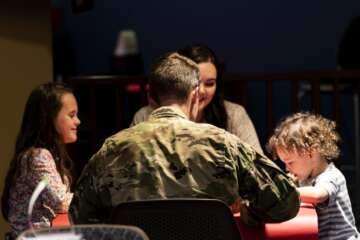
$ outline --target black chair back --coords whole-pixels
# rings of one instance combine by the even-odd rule
[[[164,200],[158,200],[136,201],[127,202],[119,204],[114,210],[110,219],[110,223],[115,224],[125,224],[137,226],[144,230],[151,240],[199,240],[203,239],[210,240],[237,240],[241,239],[240,234],[232,213],[228,206],[223,202],[219,200],[209,199],[168,199]]]

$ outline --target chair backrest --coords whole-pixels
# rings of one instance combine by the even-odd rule
[[[214,240],[234,240],[241,239],[240,234],[232,213],[228,206],[223,201],[212,199],[163,199],[161,200],[133,201],[121,203],[112,211],[112,215],[110,219],[110,223],[119,224],[127,224],[137,226],[144,230],[150,239],[161,240],[197,240],[201,239]]]
[[[47,228],[31,229],[27,230],[18,236],[17,240],[54,239],[69,239],[65,237],[61,238],[61,235],[66,236],[66,234],[75,234],[79,236],[81,240],[149,240],[146,234],[139,228],[135,226],[119,225],[95,224],[90,225],[76,225],[64,227],[55,227]],[[56,234],[60,234],[58,238],[51,237]]]

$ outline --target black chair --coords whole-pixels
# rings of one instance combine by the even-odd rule
[[[223,202],[219,200],[209,199],[167,199],[163,200],[132,201],[119,204],[114,210],[110,219],[110,223],[115,224],[125,224],[137,226],[144,230],[151,240],[199,240],[203,239],[210,240],[237,240],[241,239],[240,234],[232,213],[228,206]]]
[[[70,239],[69,234],[76,235],[78,239],[85,240],[149,240],[146,234],[139,228],[134,226],[113,225],[97,224],[92,225],[76,225],[64,227],[55,227],[47,228],[31,229],[27,230],[18,236],[16,240],[45,239]],[[55,236],[56,234],[57,238],[50,238]]]

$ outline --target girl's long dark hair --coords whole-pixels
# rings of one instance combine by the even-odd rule
[[[219,62],[214,52],[208,47],[204,45],[199,44],[188,46],[178,51],[178,53],[191,59],[198,64],[208,62],[213,63],[217,71],[217,85],[215,93],[213,98],[206,108],[205,106],[204,113],[205,122],[209,123],[218,127],[225,129],[227,129],[227,122],[228,116],[224,105],[222,76],[224,69],[223,65],[219,63]]]
[[[71,89],[68,88],[61,84],[51,82],[41,85],[32,91],[27,101],[24,112],[20,130],[17,137],[16,141],[14,154],[10,163],[9,169],[6,175],[1,204],[3,217],[8,221],[9,205],[9,199],[10,191],[16,178],[20,175],[20,163],[25,154],[32,154],[32,149],[37,148],[44,148],[50,151],[54,158],[57,170],[59,173],[64,183],[66,177],[71,185],[72,180],[71,175],[71,160],[66,150],[65,145],[61,140],[55,128],[54,121],[62,106],[61,97],[67,93],[72,93]],[[28,162],[26,167],[30,168],[31,167]]]

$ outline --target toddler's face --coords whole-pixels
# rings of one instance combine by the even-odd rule
[[[310,154],[304,153],[305,154],[300,154],[296,152],[288,151],[286,149],[280,148],[276,148],[277,155],[278,155],[280,159],[284,162],[288,171],[294,175],[299,181],[303,181],[307,179],[311,174],[313,169],[312,165],[312,161],[310,159]]]

